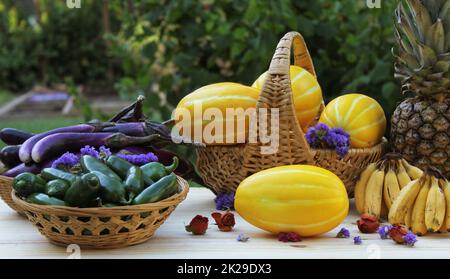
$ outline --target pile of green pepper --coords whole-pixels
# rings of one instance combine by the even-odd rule
[[[22,173],[14,178],[13,187],[17,194],[28,202],[43,205],[52,205],[78,207],[112,207],[126,205],[136,205],[157,202],[175,194],[178,188],[176,175],[172,172],[178,167],[178,158],[174,156],[172,165],[166,166],[157,162],[152,162],[138,167],[117,156],[113,155],[104,160],[98,159],[89,155],[85,155],[80,158],[81,170],[77,173],[73,173],[54,168],[45,168],[40,174]]]

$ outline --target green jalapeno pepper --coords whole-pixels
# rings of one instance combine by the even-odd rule
[[[125,197],[126,193],[124,185],[120,181],[102,173],[98,171],[92,171],[91,174],[95,174],[98,178],[100,182],[100,190],[99,194],[101,199],[103,203],[113,203],[128,204],[128,203]]]
[[[124,182],[124,186],[126,191],[129,195],[129,199],[131,200],[145,189],[145,187],[142,170],[138,167],[137,166],[133,166],[128,170],[128,174],[126,179]]]
[[[179,161],[177,157],[173,157],[173,162],[172,164],[168,166],[164,166],[163,164],[156,162],[152,162],[141,166],[141,168],[144,174],[144,177],[149,177],[152,181],[156,181],[167,175],[171,173],[178,167]]]
[[[107,166],[110,168],[120,176],[123,180],[127,180],[129,170],[135,166],[127,161],[115,155],[111,155],[113,156],[109,156],[106,162]],[[149,177],[143,175],[144,183],[147,186],[152,185],[154,181]]]
[[[126,179],[128,172],[128,170],[134,165],[127,161],[115,155],[110,155],[106,161],[107,166],[115,172],[124,180]]]
[[[111,178],[116,180],[121,181],[121,178],[112,170],[105,164],[99,160],[89,155],[85,155],[81,157],[80,162],[82,168],[84,172],[95,172],[93,171],[99,172]]]
[[[70,186],[67,182],[61,179],[57,179],[50,181],[46,184],[46,188],[45,192],[48,196],[53,197],[60,199],[64,199],[64,197],[66,192]]]
[[[24,197],[25,197],[33,193],[43,193],[45,190],[46,181],[34,174],[27,172],[20,174],[14,178],[13,183],[13,188],[19,196]]]
[[[69,183],[69,185],[75,182],[77,176],[71,173],[63,171],[59,169],[53,168],[46,168],[44,169],[43,169],[40,175],[46,180],[49,181],[59,179],[63,180]]]
[[[150,186],[148,187],[137,196],[133,199],[132,204],[134,205],[150,203],[156,202],[164,199],[174,194],[178,188],[176,175],[172,173],[172,174],[166,176],[162,178]]]
[[[66,205],[64,201],[57,198],[51,197],[46,194],[40,193],[32,193],[34,194],[30,194],[26,199],[26,202],[35,204],[44,205],[64,206]]]
[[[76,181],[69,187],[65,194],[65,201],[67,205],[77,207],[85,207],[89,205],[97,196],[100,189],[100,180],[95,174],[89,173],[85,174],[81,177],[77,177]]]

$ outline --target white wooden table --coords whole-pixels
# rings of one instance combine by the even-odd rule
[[[276,237],[258,229],[252,226],[237,216],[235,230],[231,232],[219,232],[210,215],[214,210],[213,194],[209,190],[201,188],[191,188],[188,197],[174,212],[149,241],[142,244],[126,248],[106,250],[88,250],[82,249],[79,254],[81,258],[182,258],[191,259],[202,258],[225,259],[248,258],[266,259],[273,258],[398,258],[450,258],[450,234],[435,234],[421,237],[414,248],[396,244],[391,240],[380,240],[377,234],[360,234],[356,226],[357,214],[352,211],[343,224],[332,231],[320,237],[305,239],[301,242],[295,243],[283,243],[278,241]],[[77,252],[67,252],[67,249],[50,244],[28,221],[12,211],[1,202],[0,207],[0,258],[71,258],[78,256]],[[184,228],[196,214],[201,214],[210,218],[210,225],[206,234],[202,236],[195,236],[186,232]],[[363,241],[363,245],[354,245],[352,239],[338,239],[334,237],[341,227],[347,227],[351,232],[352,236],[361,235]],[[249,241],[245,243],[235,240],[240,232],[250,237]]]

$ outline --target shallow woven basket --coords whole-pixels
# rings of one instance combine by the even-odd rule
[[[197,167],[206,185],[216,194],[234,192],[241,181],[252,174],[265,169],[283,165],[300,164],[316,165],[332,171],[342,179],[346,186],[348,194],[352,195],[355,182],[361,171],[370,163],[378,160],[383,154],[386,148],[386,143],[385,139],[379,144],[371,148],[351,149],[345,158],[339,159],[333,150],[311,149],[306,141],[305,136],[297,121],[293,104],[292,93],[289,70],[290,69],[291,49],[293,45],[294,64],[308,70],[311,74],[316,75],[310,54],[302,36],[296,32],[289,32],[282,38],[277,47],[269,68],[266,80],[259,97],[256,108],[258,116],[258,110],[262,108],[279,108],[279,149],[273,154],[267,155],[261,154],[260,148],[265,145],[260,142],[232,145],[210,145],[197,148]],[[270,123],[268,123],[268,130],[270,130]],[[270,115],[266,118],[270,119]]]
[[[17,206],[13,200],[11,195],[13,178],[4,176],[0,176],[0,196],[3,201],[12,209],[16,211],[17,213],[22,214],[23,214],[22,210]]]
[[[14,202],[23,210],[29,221],[35,225],[41,233],[45,236],[53,243],[57,245],[66,246],[72,244],[76,244],[83,248],[93,248],[97,249],[116,248],[134,245],[144,242],[150,238],[154,233],[164,222],[174,210],[186,197],[189,190],[188,182],[178,176],[179,192],[167,199],[154,203],[140,205],[126,206],[122,206],[110,208],[79,208],[60,206],[45,206],[28,203],[16,196],[15,191],[11,194]]]

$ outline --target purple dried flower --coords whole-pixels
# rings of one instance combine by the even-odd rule
[[[339,157],[343,158],[348,154],[349,148],[348,146],[339,146],[337,147],[336,148],[336,152],[339,156]]]
[[[325,133],[329,131],[329,128],[327,124],[323,123],[318,123],[315,127],[316,130],[323,130],[324,132]]]
[[[344,135],[334,133],[331,129],[325,137],[324,136],[324,141],[331,147],[340,146],[344,146],[349,145],[349,137]]]
[[[60,168],[58,167],[63,166],[66,168],[70,168],[76,165],[79,161],[79,157],[76,155],[72,153],[68,152],[66,152],[52,163],[52,168]]]
[[[236,239],[238,242],[247,242],[249,239],[249,237],[241,233],[241,234],[238,235]]]
[[[336,149],[337,154],[341,157],[345,157],[348,152],[350,144],[350,135],[341,128],[334,128],[330,129],[326,124],[322,123],[318,123],[315,127],[311,127],[306,134],[305,137],[307,141],[312,147],[317,148],[332,148]]]
[[[102,145],[101,147],[100,145],[99,152],[103,157],[108,157],[112,155],[110,148],[106,148],[106,147]]]
[[[416,235],[411,232],[408,232],[403,238],[405,241],[405,245],[413,247],[416,241],[417,243],[417,239]]]
[[[344,228],[341,228],[341,229],[336,236],[338,238],[348,238],[350,237],[350,233],[348,229]]]
[[[311,146],[316,147],[320,147],[321,142],[328,133],[329,132],[329,128],[326,124],[322,123],[318,123],[315,127],[311,127],[306,134],[305,137],[307,141]]]
[[[329,147],[331,148],[335,148],[337,153],[340,157],[344,157],[347,155],[350,143],[350,135],[340,128],[334,128],[329,131],[329,132],[325,137],[324,139]]]
[[[309,145],[315,147],[317,146],[318,142],[317,138],[314,132],[313,128],[310,128],[307,132],[305,136],[306,139]]]
[[[219,194],[218,194],[214,201],[215,201],[217,211],[218,210],[230,210],[234,209],[234,202],[235,194],[233,193],[221,193]]]
[[[349,135],[346,131],[341,128],[333,128],[329,131],[337,135],[343,135],[341,136],[349,137]]]
[[[353,238],[354,244],[357,245],[361,245],[362,244],[362,240],[360,236],[357,236]]]
[[[143,165],[151,162],[155,162],[158,161],[158,158],[154,153],[150,152],[146,154],[117,154],[119,157],[135,165]]]
[[[83,155],[89,155],[93,157],[97,158],[99,157],[99,153],[98,152],[95,148],[88,145],[86,145],[86,146],[80,149],[80,153]]]
[[[378,229],[378,233],[381,239],[388,239],[389,237],[389,232],[392,227],[391,225],[384,225],[386,226],[382,226]]]

